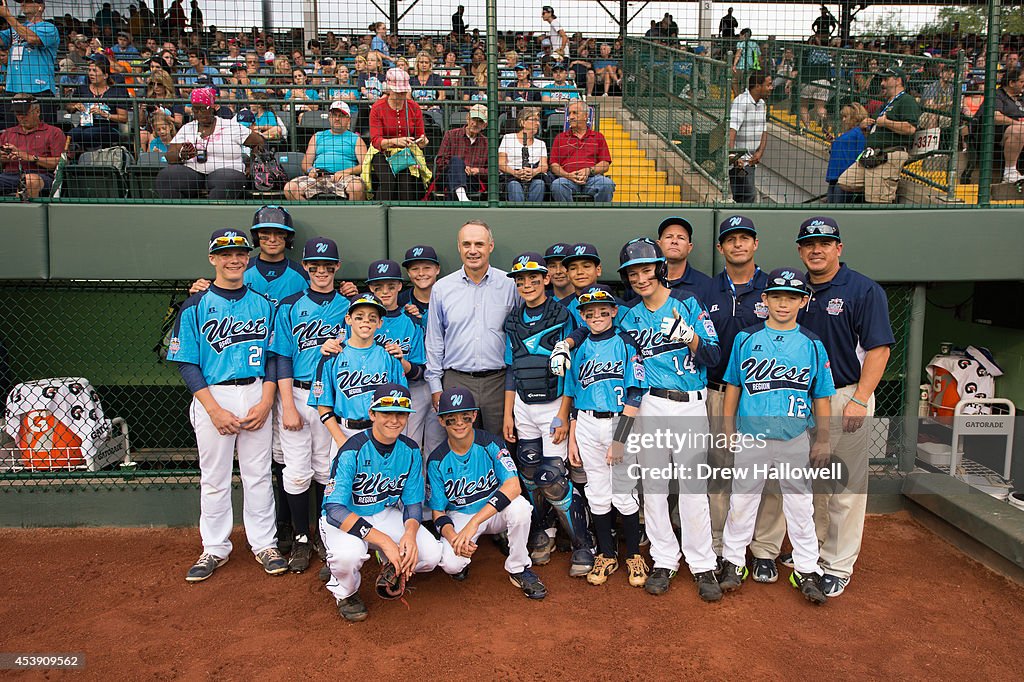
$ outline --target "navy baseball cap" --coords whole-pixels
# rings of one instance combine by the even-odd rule
[[[671,216],[666,218],[659,224],[658,231],[658,235],[659,239],[666,229],[671,226],[681,226],[692,240],[693,228],[690,222],[679,216]]]
[[[570,251],[570,245],[566,243],[556,243],[547,248],[544,254],[544,261],[549,262],[552,260],[562,260]]]
[[[412,413],[416,411],[412,407],[411,393],[407,387],[396,383],[387,383],[380,386],[374,391],[371,403],[370,410],[376,412],[389,412]]]
[[[247,108],[243,108],[236,113],[236,118],[239,123],[245,124],[247,123],[251,125],[255,122],[256,118],[252,111]]]
[[[518,63],[513,67],[515,71],[529,71],[529,67],[526,65],[522,63]]]
[[[796,242],[798,243],[804,239],[821,237],[834,239],[841,242],[841,238],[838,224],[833,218],[825,216],[817,216],[805,220],[800,226]]]
[[[210,254],[229,249],[243,249],[249,252],[253,247],[245,233],[235,228],[221,228],[213,232],[210,239],[209,248]]]
[[[401,267],[397,262],[387,259],[373,261],[369,266],[366,282],[368,283],[380,281],[395,280],[401,281],[403,279]]]
[[[340,259],[339,253],[337,245],[333,240],[323,237],[314,237],[306,242],[303,251],[302,261],[325,261],[339,263]]]
[[[416,245],[406,251],[402,266],[407,267],[412,263],[418,261],[429,261],[439,265],[439,259],[434,248],[427,245]]]
[[[374,294],[368,292],[359,295],[351,301],[349,310],[350,314],[357,306],[370,306],[376,309],[382,318],[387,313],[387,309],[382,303]]]
[[[767,285],[764,290],[765,293],[776,292],[791,292],[803,295],[808,295],[807,279],[803,272],[798,269],[783,267],[772,270],[769,274],[767,280]]]
[[[544,274],[548,272],[544,259],[540,254],[533,252],[523,252],[515,258],[507,277],[515,277],[516,275],[534,272]]]
[[[757,236],[757,232],[753,222],[750,218],[740,215],[735,215],[725,219],[720,223],[718,240],[720,244],[727,235],[733,232],[741,231],[746,232],[755,237]]]
[[[474,397],[470,391],[463,387],[453,387],[442,392],[439,400],[439,404],[437,412],[438,416],[460,412],[473,411],[477,409]]]
[[[551,67],[552,71],[559,70],[566,71],[567,68],[564,62],[560,61],[553,62]]]
[[[593,304],[603,303],[617,306],[619,303],[609,286],[598,284],[587,288],[584,292],[580,293],[577,297],[578,308]]]
[[[593,244],[585,243],[577,243],[569,247],[568,253],[563,259],[563,265],[567,266],[570,261],[580,259],[588,259],[593,261],[597,264],[602,263],[597,249]]]

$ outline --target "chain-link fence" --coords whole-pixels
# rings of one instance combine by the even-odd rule
[[[907,391],[917,392],[915,380],[918,371],[908,369],[908,349],[911,338],[911,322],[914,288],[908,285],[889,285],[885,287],[888,300],[890,321],[895,340],[886,369],[875,393],[876,402],[875,419],[866,421],[874,430],[869,456],[873,465],[883,465],[895,470],[908,445],[904,425]]]

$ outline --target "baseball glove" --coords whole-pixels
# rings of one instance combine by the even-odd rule
[[[376,580],[375,587],[375,591],[380,598],[386,600],[393,600],[402,598],[405,592],[407,579],[404,575],[400,574],[394,564],[389,561],[385,561],[381,566],[380,572]]]

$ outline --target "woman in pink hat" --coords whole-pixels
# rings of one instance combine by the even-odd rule
[[[410,99],[411,86],[408,72],[393,67],[388,71],[384,88],[386,95],[374,103],[370,111],[370,130],[371,146],[370,179],[375,199],[383,201],[415,201],[421,198],[430,173],[422,153],[428,142],[425,134],[421,107]],[[413,165],[388,161],[397,154],[396,160],[410,158],[405,149],[410,149],[417,162]]]

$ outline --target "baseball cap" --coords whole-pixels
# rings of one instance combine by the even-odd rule
[[[213,232],[210,238],[209,249],[210,254],[229,249],[243,249],[249,252],[253,248],[244,232],[234,228],[221,228]]]
[[[371,403],[370,410],[376,412],[390,412],[411,413],[415,412],[412,407],[411,393],[407,387],[396,383],[387,383],[380,386],[374,391]]]
[[[600,264],[601,260],[597,249],[593,244],[585,243],[577,243],[569,247],[567,255],[563,259],[563,265],[568,265],[572,260],[587,259],[594,261],[596,264]]]
[[[897,77],[905,81],[906,79],[906,74],[900,67],[889,66],[877,74],[883,78],[888,77]]]
[[[351,111],[348,105],[345,101],[335,100],[331,104],[328,111],[333,111],[337,110],[342,112],[345,116],[351,116]]]
[[[552,70],[561,70],[565,71],[567,68],[564,62],[560,61],[554,61],[551,66]]]
[[[357,306],[370,306],[376,309],[382,318],[387,312],[386,308],[376,296],[368,292],[359,295],[351,301],[349,311],[353,311]]]
[[[322,237],[314,237],[306,242],[303,251],[302,261],[327,261],[336,263],[340,262],[340,258],[338,248],[336,242],[328,238]]]
[[[547,273],[548,271],[543,258],[540,254],[533,252],[523,252],[514,259],[511,269],[506,275],[510,278],[520,274],[524,274],[532,272]]]
[[[470,391],[463,387],[454,387],[446,390],[441,393],[437,414],[441,416],[454,413],[469,411],[473,411],[477,409],[474,397]]]
[[[38,102],[34,95],[27,93],[18,93],[12,98],[11,103],[12,112],[16,114],[24,114],[28,113],[32,106]]]
[[[125,38],[129,40],[133,39],[132,38],[131,34],[125,31],[119,31],[116,36],[118,38]]]
[[[518,63],[513,67],[515,71],[529,71],[529,67],[526,65],[522,63]]]
[[[470,118],[475,118],[487,123],[488,119],[488,111],[486,106],[481,104],[477,104],[470,107],[468,114]]]
[[[825,216],[817,216],[805,220],[800,226],[796,242],[809,238],[820,237],[831,238],[841,242],[841,238],[838,224],[833,218]]]
[[[577,297],[578,308],[593,304],[602,303],[618,306],[618,301],[609,287],[605,285],[598,284],[587,288],[584,292],[580,293]]]
[[[440,265],[438,257],[434,248],[427,245],[416,245],[406,251],[402,266],[407,267],[417,261],[428,261]]]
[[[372,262],[369,266],[366,281],[368,283],[380,281],[395,280],[403,280],[401,266],[395,261],[388,259],[380,259]]]
[[[550,39],[548,38],[543,38],[541,42],[542,47],[549,47],[552,45]]]
[[[552,6],[548,5],[544,5],[543,7],[542,5],[542,11],[545,12],[554,13],[554,10]]]
[[[570,245],[566,243],[557,243],[548,247],[544,254],[544,258],[546,262],[550,262],[552,260],[562,260],[570,252]]]
[[[693,229],[692,225],[686,219],[679,216],[671,216],[666,218],[659,224],[658,231],[658,237],[660,238],[664,231],[671,226],[679,226],[686,230],[689,238],[692,239]]]
[[[231,65],[229,69],[231,73],[235,73],[239,71],[246,71],[247,69],[243,63],[239,62],[235,62],[235,63]]]
[[[251,124],[255,122],[255,116],[251,110],[247,108],[243,108],[238,111],[236,115],[236,119],[239,123],[244,124]]]
[[[402,69],[398,68],[392,68],[387,71],[385,86],[385,91],[396,92],[411,92],[411,87],[408,73]]]
[[[769,274],[767,280],[767,285],[764,290],[765,294],[775,291],[783,292],[782,291],[792,292],[804,295],[808,295],[806,276],[798,269],[782,267],[772,270]]]
[[[739,231],[746,232],[755,237],[757,236],[757,232],[753,222],[750,218],[740,215],[735,215],[727,218],[720,223],[718,240],[720,244],[728,234]]]

